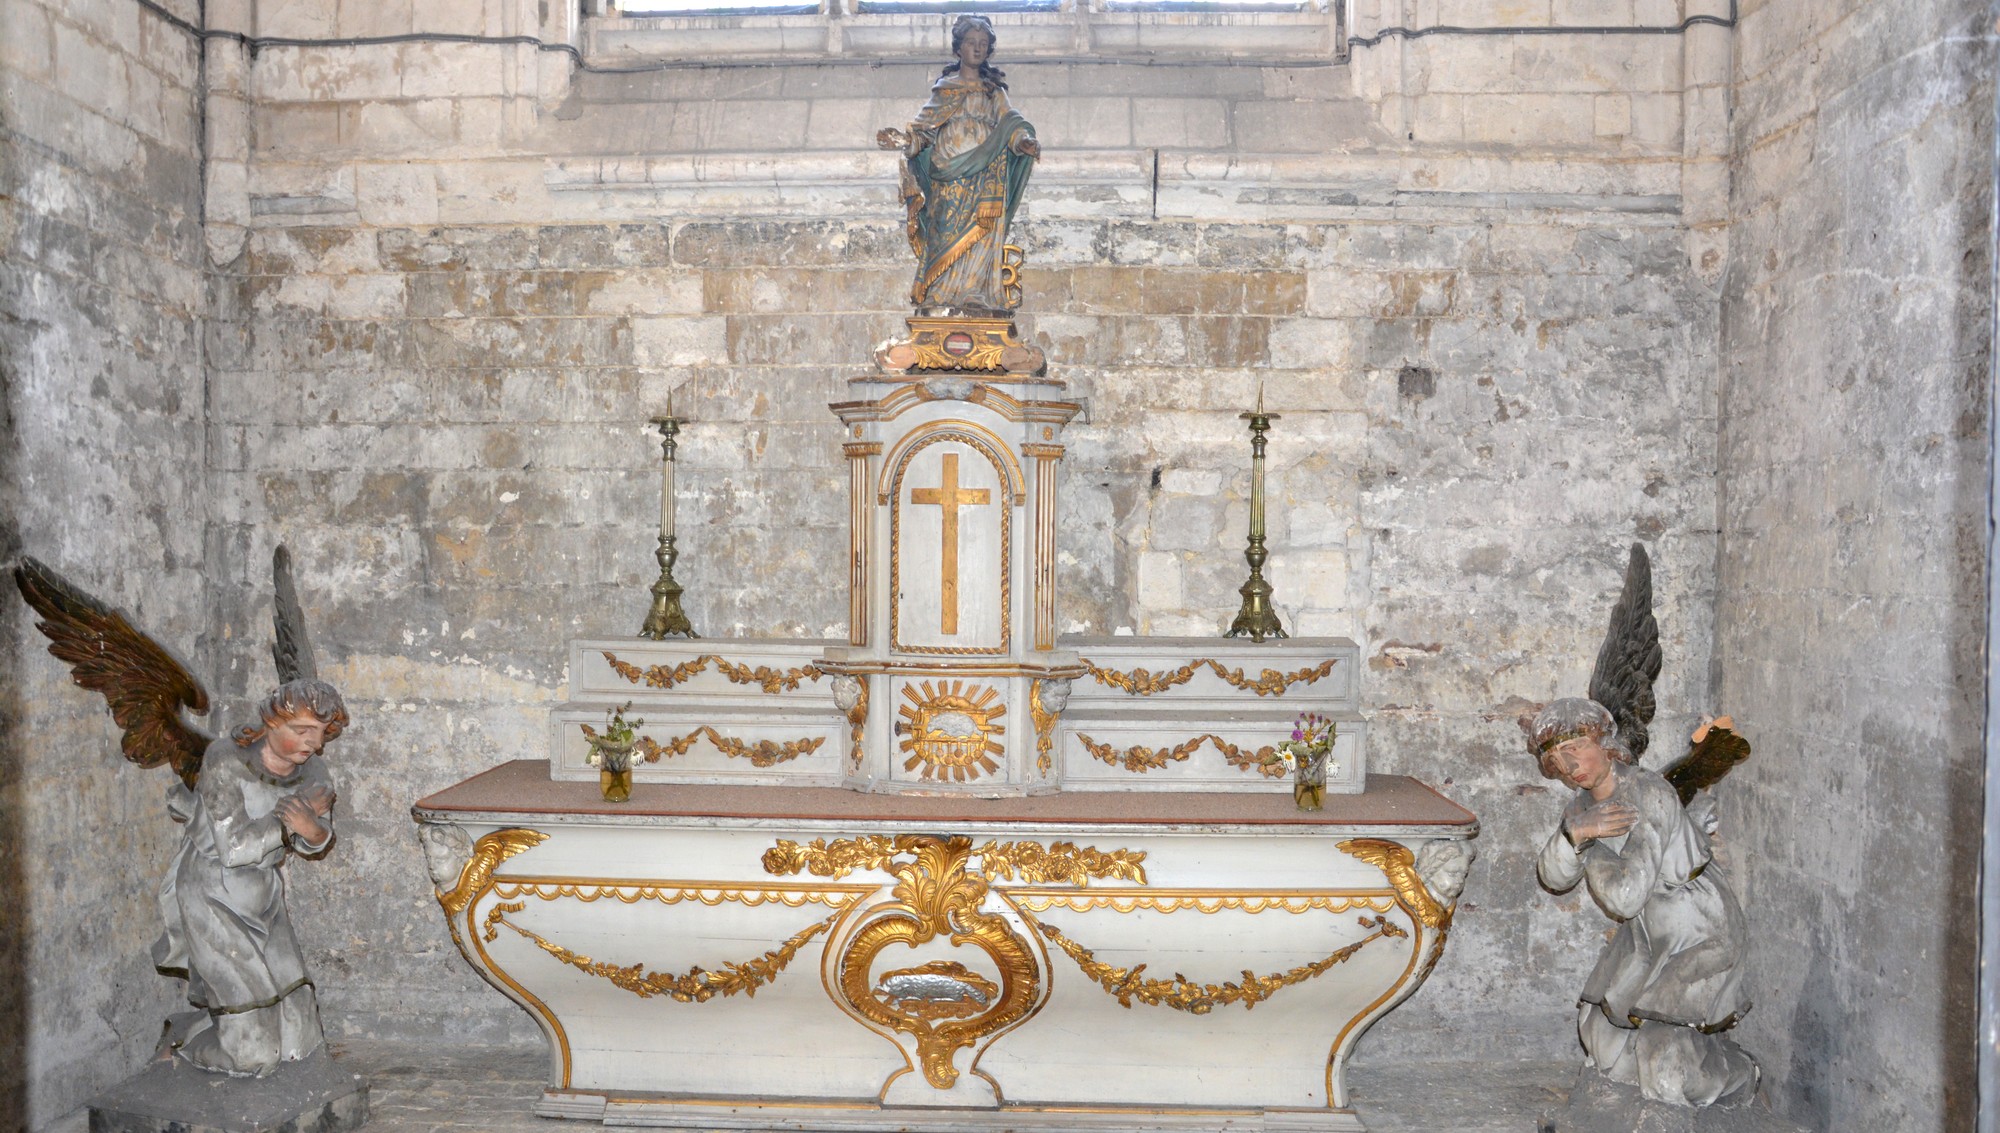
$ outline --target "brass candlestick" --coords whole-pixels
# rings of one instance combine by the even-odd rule
[[[639,635],[659,641],[672,636],[698,638],[680,604],[683,589],[673,577],[672,569],[677,557],[675,529],[674,484],[676,438],[680,425],[679,419],[673,416],[670,408],[667,415],[653,418],[651,422],[661,429],[663,454],[661,523],[655,557],[660,567],[660,575],[651,588],[653,600]]]
[[[1253,451],[1249,533],[1245,555],[1251,573],[1239,591],[1244,601],[1225,637],[1249,636],[1253,642],[1261,642],[1268,637],[1287,638],[1270,601],[1272,586],[1262,577],[1261,568],[1269,556],[1265,548],[1265,453],[1270,422],[1278,419],[1278,415],[1264,413],[1261,387],[1257,409],[1239,416],[1249,423]]]

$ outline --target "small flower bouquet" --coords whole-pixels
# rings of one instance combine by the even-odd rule
[[[628,720],[623,713],[632,706],[629,701],[608,713],[604,731],[589,737],[590,751],[585,757],[587,765],[597,767],[600,773],[601,792],[605,801],[622,802],[629,800],[631,788],[631,756],[637,741],[637,729],[645,724],[643,718]]]
[[[1297,718],[1290,739],[1279,744],[1266,763],[1281,764],[1294,775],[1294,799],[1299,809],[1313,811],[1322,810],[1326,776],[1332,750],[1338,734],[1336,721],[1308,711]]]

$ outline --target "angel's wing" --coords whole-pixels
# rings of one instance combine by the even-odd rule
[[[274,628],[273,656],[280,684],[300,679],[317,677],[316,664],[303,613],[293,581],[291,557],[287,548],[280,543],[273,556],[274,606],[273,616]]]
[[[121,747],[127,759],[145,768],[167,763],[192,788],[210,738],[184,721],[179,710],[184,707],[200,715],[209,711],[206,692],[182,664],[156,642],[134,628],[123,614],[102,604],[35,559],[25,556],[14,572],[23,599],[43,618],[36,625],[51,641],[49,652],[70,666],[74,683],[103,695],[117,723],[124,731]]]
[[[1733,731],[1733,722],[1726,716],[1714,720],[1695,733],[1687,754],[1663,771],[1663,775],[1678,792],[1682,805],[1686,806],[1696,792],[1714,785],[1750,756],[1751,748],[1747,740]]]
[[[1623,591],[1611,614],[1609,625],[1590,681],[1588,695],[1611,712],[1635,761],[1648,747],[1647,727],[1656,712],[1653,684],[1663,666],[1658,626],[1653,614],[1650,561],[1642,545],[1632,545]]]

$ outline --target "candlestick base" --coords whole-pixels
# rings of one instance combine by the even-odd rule
[[[653,601],[638,636],[657,640],[675,636],[693,639],[698,638],[682,608],[681,599],[683,589],[673,577],[672,566],[677,557],[674,536],[661,535],[655,556],[661,567],[661,574],[651,587]]]
[[[1259,568],[1253,565],[1250,577],[1239,590],[1244,602],[1224,637],[1248,637],[1259,644],[1269,637],[1284,639],[1288,636],[1269,600],[1274,588],[1262,577]]]

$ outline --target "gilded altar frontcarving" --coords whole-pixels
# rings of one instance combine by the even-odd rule
[[[738,664],[716,654],[706,654],[672,665],[639,666],[622,660],[609,651],[600,651],[608,666],[628,682],[658,689],[671,689],[712,667],[733,684],[758,686],[765,693],[774,695],[797,690],[803,682],[817,681],[824,673],[812,664],[782,670],[760,665]]]
[[[599,961],[563,946],[507,918],[506,914],[521,912],[524,902],[500,902],[491,907],[485,919],[483,937],[489,943],[497,938],[499,927],[505,927],[525,938],[557,960],[642,998],[665,996],[681,1002],[704,1003],[718,996],[751,995],[782,973],[801,948],[827,930],[839,911],[798,931],[775,948],[749,960],[728,962],[712,972],[697,965],[680,974],[646,971],[643,964],[620,965]]]
[[[904,770],[920,770],[922,780],[951,779],[962,782],[999,771],[1000,765],[994,757],[1005,753],[1001,739],[1007,728],[998,720],[1007,711],[994,688],[960,681],[941,682],[936,686],[925,680],[919,688],[905,683],[901,690],[908,703],[899,707],[900,750],[906,754]]]
[[[843,849],[840,843],[805,847],[783,841],[765,854],[766,871],[783,874],[805,868],[839,874],[846,868],[887,868],[896,878],[891,900],[867,906],[830,946],[825,970],[839,1007],[886,1032],[912,1035],[923,1077],[934,1089],[951,1089],[961,1073],[953,1064],[955,1052],[989,1040],[1027,1018],[1046,992],[1042,968],[1030,944],[1002,916],[984,909],[989,881],[970,867],[975,852],[970,838],[904,835]],[[871,972],[876,957],[892,946],[914,948],[941,939],[984,955],[998,979],[971,971],[954,959],[916,972],[891,973],[878,982]]]
[[[1314,683],[1328,675],[1340,658],[1329,658],[1319,664],[1288,673],[1266,667],[1257,677],[1249,677],[1242,668],[1231,669],[1217,660],[1204,658],[1193,660],[1176,669],[1153,673],[1144,668],[1122,671],[1097,666],[1086,658],[1083,662],[1090,676],[1101,684],[1118,689],[1134,696],[1151,696],[1185,684],[1205,667],[1231,687],[1261,696],[1283,696],[1293,685]]]
[[[805,737],[795,741],[747,740],[725,735],[710,726],[702,725],[680,737],[670,737],[663,742],[648,736],[640,736],[634,746],[634,753],[648,763],[686,754],[697,740],[705,738],[726,757],[746,759],[757,768],[771,767],[816,751],[825,741],[825,737]],[[598,734],[591,724],[579,724],[582,733],[588,740]]]
[[[1207,1014],[1216,1007],[1242,1003],[1247,1009],[1270,998],[1283,989],[1309,980],[1350,959],[1376,940],[1408,936],[1403,929],[1380,915],[1359,917],[1360,926],[1371,933],[1319,960],[1279,973],[1260,975],[1244,968],[1241,983],[1201,984],[1177,973],[1169,979],[1145,977],[1146,963],[1123,969],[1097,960],[1093,952],[1047,923],[1035,922],[1035,927],[1075,962],[1081,971],[1115,998],[1122,1007],[1130,1008],[1134,1001],[1198,1015]]]
[[[1157,748],[1141,744],[1121,750],[1110,744],[1098,741],[1081,732],[1075,732],[1076,739],[1092,757],[1104,763],[1137,773],[1160,769],[1173,763],[1186,761],[1204,745],[1211,745],[1222,755],[1229,766],[1238,770],[1252,772],[1267,778],[1281,778],[1288,774],[1282,764],[1273,760],[1277,749],[1270,745],[1255,749],[1246,749],[1214,734],[1202,734],[1174,745]]]

